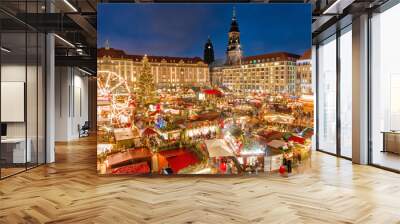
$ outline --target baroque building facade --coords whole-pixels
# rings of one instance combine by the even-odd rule
[[[218,65],[212,64],[210,70],[212,84],[218,86],[222,86],[237,92],[254,92],[274,94],[279,94],[288,93],[295,94],[296,62],[299,57],[298,55],[282,52],[268,54],[251,56],[242,58],[242,65]]]
[[[184,57],[152,56],[148,55],[147,57],[151,67],[151,71],[156,88],[196,87],[208,86],[210,84],[209,71],[209,67],[201,58],[197,57],[192,58]],[[124,78],[128,85],[133,87],[137,86],[137,82],[142,68],[142,60],[145,55],[130,55],[121,50],[106,47],[98,49],[97,62],[98,71],[109,71],[114,72]]]
[[[296,63],[296,69],[297,73],[296,78],[297,84],[296,82],[297,92],[300,94],[312,94],[312,66],[311,61],[312,63],[311,54],[311,49],[305,52],[299,59]]]
[[[230,28],[228,34],[228,41],[226,53],[226,61],[218,60],[210,64],[210,75],[212,85],[225,87],[233,91],[240,92],[258,92],[274,94],[288,94],[295,95],[299,93],[296,90],[296,62],[301,56],[285,52],[279,52],[250,56],[243,56],[243,52],[240,43],[240,34],[238,21],[234,9]]]
[[[272,94],[288,94],[293,95],[312,94],[311,57],[311,50],[306,51],[302,56],[286,52],[278,52],[249,56],[244,56],[240,40],[240,32],[235,10],[234,9],[228,35],[228,41],[226,49],[226,58],[218,60],[214,58],[214,47],[209,36],[204,46],[204,51],[203,60],[197,56],[192,58],[186,57],[152,56],[148,56],[156,88],[197,87],[224,87],[236,92],[256,92]],[[123,76],[130,86],[136,87],[142,64],[143,55],[130,55],[121,50],[111,48],[106,43],[106,47],[98,49],[98,71],[104,70],[111,71]]]

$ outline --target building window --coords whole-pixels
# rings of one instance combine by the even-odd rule
[[[317,121],[318,123],[318,149],[331,153],[336,154],[337,145],[336,144],[337,135],[336,122],[336,36],[333,36],[319,45],[318,52],[318,60],[319,64],[318,69],[318,117]]]
[[[400,147],[398,142],[400,141],[400,135],[395,132],[400,130],[400,103],[399,99],[400,91],[400,75],[399,58],[400,46],[399,42],[400,38],[400,34],[398,31],[398,23],[400,20],[400,3],[379,14],[374,15],[371,19],[371,31],[372,35],[371,39],[372,43],[371,56],[371,96],[370,100],[371,139],[372,143],[371,154],[372,163],[378,165],[397,170],[400,170]]]
[[[351,25],[346,30],[341,31],[340,42],[340,123],[340,154],[345,157],[352,158],[352,34]]]

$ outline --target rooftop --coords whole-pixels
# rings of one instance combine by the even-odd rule
[[[115,59],[119,58],[128,59],[133,59],[131,60],[136,61],[140,62],[142,59],[144,55],[135,55],[127,54],[122,50],[120,50],[112,48],[107,49],[105,48],[99,48],[97,51],[97,57],[100,58],[106,56],[108,56]],[[185,63],[190,63],[194,64],[200,62],[205,62],[199,57],[182,57],[160,56],[156,56],[148,55],[149,62],[162,62],[162,60],[164,60],[168,63],[180,63],[178,62],[182,61]]]
[[[243,63],[245,64],[250,63],[256,60],[262,60],[269,59],[266,61],[279,61],[288,60],[295,61],[301,57],[298,55],[286,52],[273,52],[275,53],[270,53],[257,55],[249,56],[243,58]]]
[[[307,60],[311,59],[311,49],[308,49],[308,50],[304,52],[304,54],[298,59],[301,60]]]

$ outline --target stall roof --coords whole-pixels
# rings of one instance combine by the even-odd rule
[[[274,140],[270,141],[268,144],[267,142],[268,147],[270,147],[278,149],[283,146],[286,145],[286,142],[282,140]]]
[[[154,129],[150,128],[146,128],[142,133],[143,136],[147,136],[156,135],[157,133]]]
[[[206,89],[202,91],[204,92],[203,93],[210,95],[214,95],[221,96],[222,94],[222,92],[216,89]]]
[[[211,158],[216,157],[229,157],[234,156],[234,155],[232,151],[227,144],[224,139],[215,139],[211,140],[205,140],[205,143],[208,151]]]
[[[145,159],[147,160],[151,159],[152,154],[151,153],[148,148],[142,148],[138,149],[129,149],[129,150],[125,152],[121,152],[114,154],[111,155],[107,157],[108,162],[109,166],[112,166],[128,162],[128,161],[141,160]]]

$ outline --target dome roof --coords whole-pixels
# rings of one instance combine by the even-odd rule
[[[208,39],[206,43],[205,44],[205,48],[213,48],[213,47],[210,37],[208,37]]]

